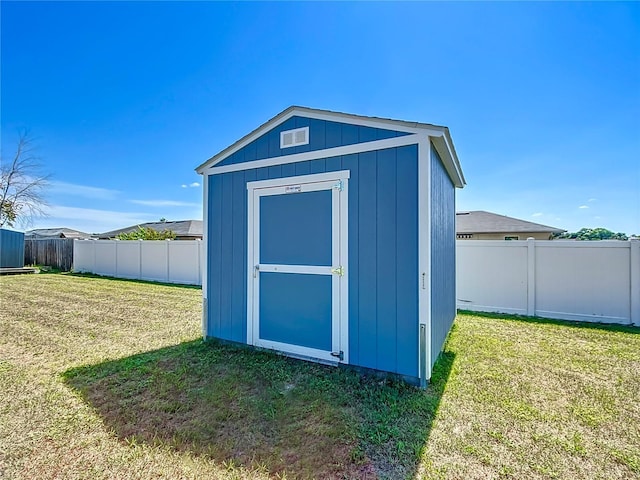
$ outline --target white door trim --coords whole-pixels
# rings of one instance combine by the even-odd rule
[[[259,271],[270,272],[332,275],[332,339],[333,351],[341,351],[343,355],[341,363],[348,363],[348,198],[348,180],[351,173],[348,170],[248,182],[247,249],[247,344],[278,350],[286,354],[300,355],[338,364],[338,359],[321,350],[269,341],[259,338],[259,304],[260,278]],[[268,195],[293,194],[321,190],[332,190],[332,266],[309,266],[260,264],[260,228],[260,197]],[[342,267],[342,275],[335,274],[331,269]]]

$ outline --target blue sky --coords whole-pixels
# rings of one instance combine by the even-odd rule
[[[50,217],[36,220],[33,227],[69,227],[95,233],[164,217],[170,220],[201,218],[202,188],[194,168],[291,104],[449,126],[469,185],[457,193],[457,210],[486,210],[571,230],[599,226],[628,233],[640,233],[640,3],[333,3],[1,2],[1,126],[3,158],[12,154],[19,129],[28,128],[37,142],[39,154],[54,181],[48,195]]]

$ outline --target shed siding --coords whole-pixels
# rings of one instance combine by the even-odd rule
[[[350,364],[417,377],[418,321],[418,287],[417,144],[378,151],[328,158],[274,167],[268,167],[209,176],[208,287],[208,336],[246,343],[247,227],[247,197],[246,182],[250,181],[343,170],[350,170],[349,191],[349,346]],[[325,139],[318,149],[344,138],[359,139],[359,127],[333,122],[324,122]],[[291,126],[291,119],[285,129],[303,126],[296,123]],[[368,135],[380,134],[368,131]]]
[[[378,140],[386,139],[410,134],[406,132],[346,124],[342,123],[294,116],[261,136],[221,162],[216,166],[222,166],[293,154]],[[280,132],[303,127],[309,127],[309,144],[295,147],[280,149]]]
[[[24,267],[25,253],[25,248],[24,233],[4,229],[0,229],[0,268],[20,268]]]
[[[431,315],[431,366],[435,363],[442,348],[456,315],[455,278],[455,188],[443,165],[442,161],[432,144],[431,147]]]

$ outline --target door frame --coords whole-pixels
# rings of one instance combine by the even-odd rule
[[[330,172],[247,182],[248,197],[247,206],[247,344],[277,350],[288,355],[315,359],[328,363],[349,363],[348,281],[349,270],[348,265],[348,181],[351,174],[348,170]],[[332,247],[332,266],[328,269],[342,267],[342,275],[332,273],[332,339],[333,349],[342,352],[342,359],[335,358],[320,350],[259,339],[259,296],[259,273],[254,278],[255,266],[259,257],[259,197],[267,195],[292,194],[326,189],[332,189],[332,237],[337,232],[337,249]],[[303,274],[306,267],[295,267],[289,266],[289,270],[300,270]],[[320,273],[323,267],[310,267]],[[296,188],[288,193],[287,188]]]

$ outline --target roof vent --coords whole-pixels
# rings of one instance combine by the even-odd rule
[[[309,127],[300,128],[281,132],[280,137],[280,148],[282,149],[301,145],[305,145],[309,143]]]

